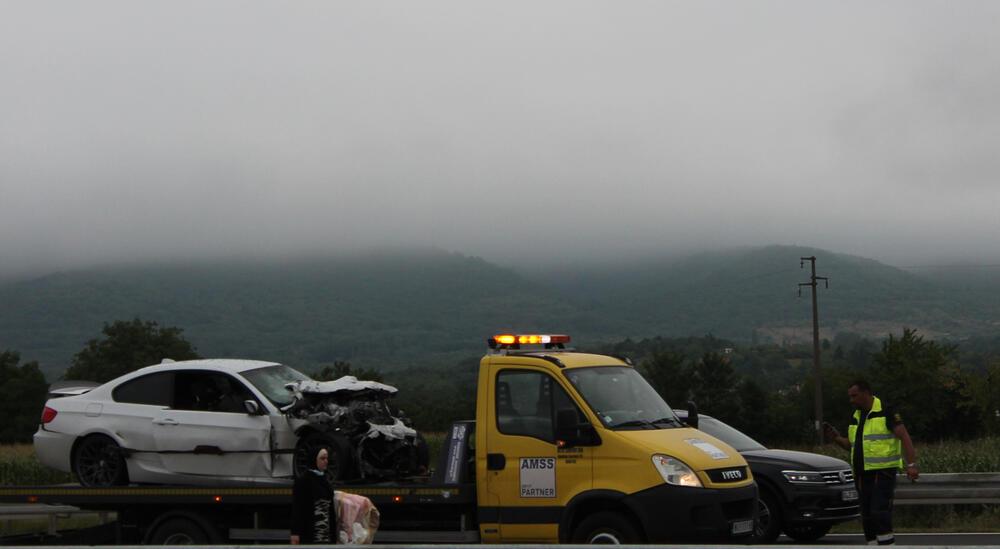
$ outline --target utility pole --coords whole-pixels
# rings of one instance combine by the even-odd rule
[[[810,282],[799,284],[799,296],[801,297],[802,286],[810,286],[812,294],[813,345],[813,368],[815,391],[814,403],[815,427],[818,438],[819,444],[823,445],[824,439],[822,425],[823,420],[822,389],[818,315],[817,292],[817,280],[823,280],[828,289],[828,277],[816,277],[816,256],[800,257],[800,268],[804,268],[804,261],[811,261],[811,275]]]

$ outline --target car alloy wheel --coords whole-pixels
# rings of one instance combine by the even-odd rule
[[[104,435],[94,435],[84,439],[77,449],[74,462],[74,470],[81,485],[89,487],[105,487],[126,484],[127,474],[126,464],[120,448],[114,441]]]

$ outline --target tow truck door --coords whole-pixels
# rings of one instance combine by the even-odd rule
[[[241,410],[243,397],[254,398],[238,380],[220,372],[182,371],[176,377],[174,407],[159,411],[154,417],[152,423],[153,438],[165,468],[173,473],[227,477],[270,477],[270,447],[271,421],[267,415],[251,415]],[[215,376],[225,376],[233,393],[229,395],[199,395],[196,388],[215,383]]]
[[[493,379],[492,399],[494,420],[488,427],[487,446],[487,489],[499,505],[495,513],[500,530],[501,542],[558,542],[559,524],[565,506],[574,495],[592,487],[592,448],[558,448],[555,439],[555,414],[557,409],[576,406],[557,379],[544,370],[527,367],[510,367],[498,370]]]

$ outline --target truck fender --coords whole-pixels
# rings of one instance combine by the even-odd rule
[[[602,510],[613,510],[617,509],[631,516],[642,527],[635,510],[629,507],[624,499],[627,494],[612,490],[599,489],[582,492],[574,496],[567,504],[561,518],[559,526],[559,543],[566,543],[570,541],[574,529],[583,517],[593,511]]]

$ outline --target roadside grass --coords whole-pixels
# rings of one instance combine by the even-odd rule
[[[48,532],[49,520],[45,518],[24,518],[24,519],[0,521],[0,536],[10,536],[26,534],[36,534]],[[103,523],[98,513],[87,513],[85,514],[77,514],[67,517],[57,517],[55,526],[57,531],[62,531],[93,527]],[[116,521],[116,513],[109,512],[105,521]]]
[[[429,433],[423,432],[421,434],[427,443],[430,457],[429,463],[431,468],[436,468],[442,447],[445,439],[446,433],[442,432],[433,432]]]
[[[946,533],[969,532],[1000,532],[1000,505],[977,504],[973,505],[941,505],[895,506],[893,513],[894,530],[898,533],[917,532],[937,532]],[[860,520],[839,524],[832,529],[831,533],[859,533],[863,532]]]
[[[36,458],[33,445],[29,444],[14,444],[12,445],[0,445],[0,486],[33,485],[59,484],[72,482],[71,475],[43,466]]]
[[[914,442],[916,449],[921,473],[963,473],[1000,472],[1000,437],[987,437],[969,441],[951,441],[931,443]],[[827,455],[849,461],[849,453],[831,444],[820,446],[771,446],[775,448],[804,451]]]

